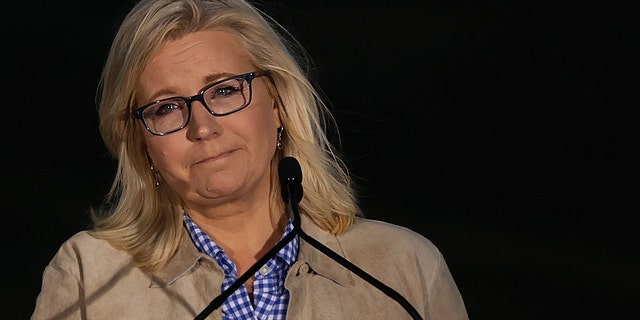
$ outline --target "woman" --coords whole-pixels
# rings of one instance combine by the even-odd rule
[[[209,1],[195,0],[140,1],[125,18],[116,36],[103,71],[99,111],[101,130],[106,146],[118,158],[118,170],[104,209],[94,212],[94,229],[80,232],[64,243],[44,272],[43,283],[32,319],[133,319],[148,318],[185,319],[195,317],[248,270],[294,228],[290,206],[282,200],[278,171],[280,159],[289,156],[298,160],[304,179],[304,195],[299,204],[301,229],[403,296],[424,319],[468,319],[463,302],[443,257],[431,242],[408,229],[362,218],[347,171],[325,135],[325,126],[334,123],[296,58],[292,40],[277,32],[277,24],[244,0]],[[234,291],[211,314],[210,319],[391,319],[408,317],[400,304],[296,235]]]

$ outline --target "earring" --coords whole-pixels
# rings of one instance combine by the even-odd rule
[[[285,127],[281,126],[277,128],[277,135],[278,133],[277,140],[277,148],[278,150],[282,150],[283,148],[283,141],[282,134],[284,130],[284,128]]]
[[[160,184],[160,176],[159,171],[158,171],[155,169],[153,163],[152,165],[151,163],[150,168],[154,175],[155,179],[155,187],[158,188],[159,188]]]

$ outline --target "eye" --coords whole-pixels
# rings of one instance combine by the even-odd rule
[[[214,96],[219,97],[224,97],[233,95],[240,91],[241,89],[239,85],[235,86],[229,84],[225,84],[215,88],[214,95]]]
[[[149,109],[147,116],[158,117],[162,117],[176,112],[181,112],[185,107],[184,105],[175,101],[166,101],[164,102],[160,102]]]
[[[166,103],[168,104],[163,104],[157,107],[156,111],[156,115],[162,115],[171,113],[180,108],[179,107],[177,104],[171,103]]]

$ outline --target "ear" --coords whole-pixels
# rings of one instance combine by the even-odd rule
[[[278,105],[275,99],[273,99],[272,102],[273,111],[274,115],[274,119],[276,120],[276,128],[278,128],[282,126],[282,121],[280,117],[280,114]]]
[[[148,151],[149,150],[145,150],[146,157],[149,164],[152,166],[154,165],[154,162]],[[146,145],[145,148],[147,148]]]

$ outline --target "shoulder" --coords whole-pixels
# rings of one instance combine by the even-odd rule
[[[340,244],[356,264],[364,270],[371,270],[373,275],[384,283],[397,290],[402,295],[408,298],[414,306],[423,307],[426,313],[425,319],[468,319],[464,303],[456,284],[443,255],[437,246],[424,236],[408,228],[380,221],[364,219],[358,219],[349,231],[354,235],[345,234],[346,238]]]
[[[357,217],[351,229],[347,230],[354,232],[369,232],[374,231],[393,234],[404,237],[416,238],[423,238],[425,237],[409,228],[399,225],[379,220],[376,220],[368,218]]]
[[[428,250],[433,250],[438,251],[433,242],[423,235],[409,228],[383,221],[364,218],[356,218],[354,225],[344,233],[344,238],[359,238],[366,239],[366,242],[371,242],[376,245],[384,243],[392,243],[396,245],[407,246],[412,248],[419,247]]]
[[[100,265],[122,265],[130,262],[132,256],[111,246],[108,241],[94,237],[90,232],[85,230],[78,232],[63,242],[55,255],[50,262],[50,266],[58,267],[64,269],[73,269],[80,268],[88,263],[95,266]]]
[[[425,236],[409,228],[383,221],[358,218],[353,226],[344,233],[337,236],[337,241],[346,258],[364,270],[374,270],[375,276],[385,283],[395,285],[397,281],[404,283],[413,281],[412,290],[423,291],[429,291],[439,283],[453,284],[448,268],[443,255],[437,246]],[[399,282],[396,286],[402,286]],[[416,282],[416,278],[421,280]]]
[[[66,240],[61,246],[59,252],[63,252],[72,251],[77,253],[88,254],[96,254],[96,255],[107,252],[118,251],[108,243],[108,241],[94,237],[90,232],[85,230],[76,233]]]
[[[437,264],[442,258],[442,254],[434,243],[429,239],[423,235],[413,230],[406,227],[382,221],[363,218],[357,218],[353,226],[345,232],[337,237],[343,249],[348,252],[358,251],[367,253],[381,259],[400,259],[406,261],[415,260],[429,261]]]

